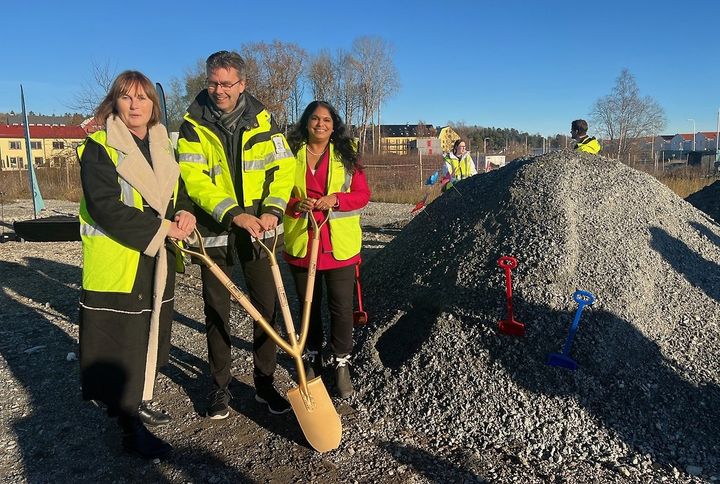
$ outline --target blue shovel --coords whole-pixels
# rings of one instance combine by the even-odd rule
[[[550,353],[548,356],[547,365],[562,367],[572,370],[577,369],[577,364],[569,355],[574,336],[578,329],[580,317],[585,306],[594,304],[595,298],[589,291],[578,290],[573,294],[573,298],[579,305],[574,317],[568,336],[564,345],[562,353]]]

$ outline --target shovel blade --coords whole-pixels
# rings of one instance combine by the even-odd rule
[[[518,336],[520,337],[525,336],[525,327],[524,323],[518,322],[514,320],[501,320],[498,324],[499,329],[502,333],[513,336]]]
[[[320,377],[307,381],[308,395],[304,395],[299,386],[289,390],[287,396],[297,419],[306,438],[310,445],[319,452],[326,452],[337,448],[341,442],[342,430],[340,418],[334,407],[331,399]]]
[[[551,366],[563,367],[572,370],[576,370],[577,366],[576,362],[568,356],[558,353],[552,353],[548,355],[547,364]]]
[[[353,314],[353,324],[355,327],[359,327],[364,326],[367,324],[368,320],[368,316],[366,312],[362,311],[355,311]]]

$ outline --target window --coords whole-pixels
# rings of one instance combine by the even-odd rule
[[[42,143],[39,141],[31,141],[31,149],[35,150],[39,150],[42,149]]]
[[[52,146],[53,149],[64,149],[65,147],[65,145],[63,141],[53,141]]]
[[[21,142],[19,141],[10,141],[10,149],[13,150],[20,150],[21,148]]]
[[[14,168],[22,168],[23,166],[23,158],[21,157],[9,157],[10,162],[10,166]]]
[[[44,160],[43,157],[35,157],[34,161],[35,165],[42,165],[44,164]]]

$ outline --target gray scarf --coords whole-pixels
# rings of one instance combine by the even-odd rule
[[[218,117],[218,124],[230,134],[234,133],[238,125],[238,122],[244,113],[246,105],[245,93],[243,91],[240,95],[236,106],[233,111],[226,113],[216,110],[216,108],[213,104],[213,111]]]

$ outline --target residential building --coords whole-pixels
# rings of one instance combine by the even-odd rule
[[[31,150],[32,162],[37,166],[63,166],[67,163],[77,163],[76,147],[86,138],[87,134],[80,126],[58,126],[34,125],[30,125]],[[0,169],[5,170],[27,169],[28,165],[24,126],[20,124],[0,124]]]

